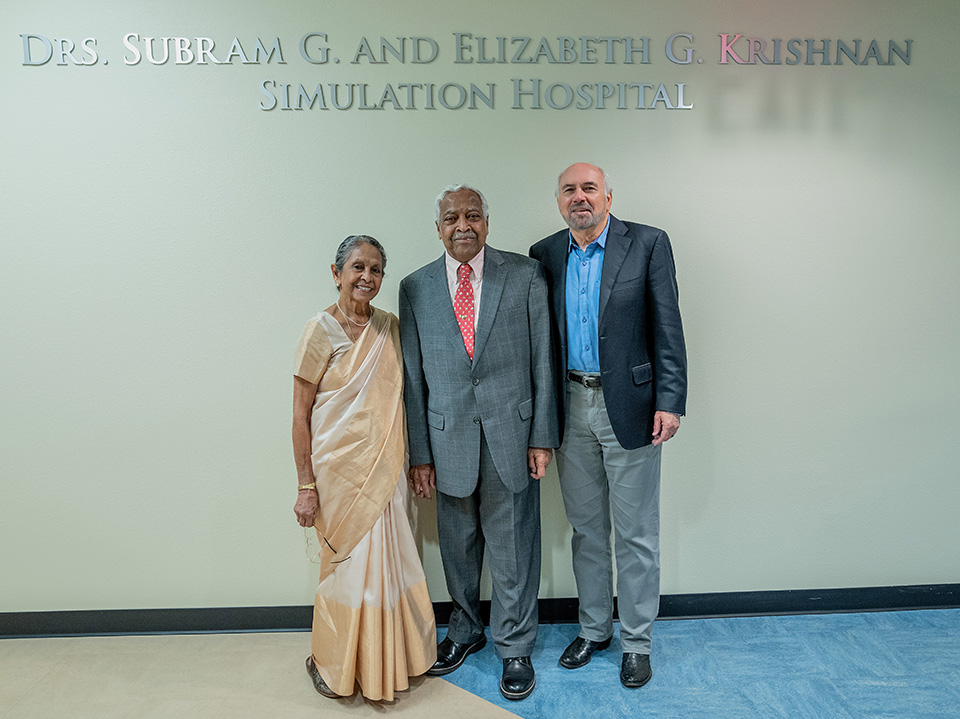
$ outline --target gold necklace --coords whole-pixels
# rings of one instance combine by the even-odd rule
[[[365,327],[369,324],[372,319],[372,312],[366,323],[361,324],[349,317],[339,304],[339,301],[336,302],[337,307],[345,319],[350,323],[345,327],[346,333],[351,342],[356,342]]]
[[[355,321],[347,315],[339,304],[337,300],[336,304],[341,313],[347,320],[347,321],[360,328],[366,327],[370,322],[372,318],[372,312],[366,323],[359,323]]]

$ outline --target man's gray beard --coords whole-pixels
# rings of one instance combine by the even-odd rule
[[[582,230],[591,229],[595,227],[599,224],[600,218],[597,214],[591,212],[590,217],[584,220],[577,220],[571,211],[570,216],[564,217],[570,229]]]

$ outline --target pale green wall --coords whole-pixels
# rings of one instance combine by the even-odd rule
[[[394,2],[305,0],[284,2],[56,0],[42,3],[5,3],[0,12],[2,190],[0,204],[0,611],[308,604],[316,581],[292,512],[295,478],[289,439],[292,353],[304,321],[333,299],[327,268],[336,245],[347,233],[366,232],[384,241],[391,260],[378,305],[394,311],[399,278],[441,254],[431,215],[433,196],[448,181],[470,181],[486,191],[491,207],[491,245],[518,251],[561,225],[552,196],[554,177],[573,160],[599,162],[613,176],[615,213],[666,228],[674,241],[690,362],[689,415],[665,451],[662,524],[664,593],[960,582],[960,442],[960,337],[956,326],[960,299],[960,90],[955,40],[960,24],[955,2],[729,2],[710,10],[701,2]],[[496,110],[265,112],[258,109],[263,82],[496,82]],[[491,36],[650,36],[650,65],[453,65],[453,31]],[[720,66],[718,34],[738,32],[757,37],[914,40],[910,67]],[[514,77],[547,82],[684,82],[693,110],[511,110],[510,81]],[[282,39],[287,65],[124,66],[122,36],[213,36],[221,54],[236,35],[248,50],[256,37]],[[566,525],[553,470],[544,481],[544,597],[574,596]],[[24,67],[19,34],[97,39],[104,66]],[[429,65],[350,65],[358,38],[435,37],[442,56]],[[344,62],[315,68],[299,59],[296,41],[308,31],[326,32]],[[421,507],[425,563],[433,597],[445,600],[430,504]],[[679,66],[666,61],[661,44],[674,32],[692,33],[703,65]]]

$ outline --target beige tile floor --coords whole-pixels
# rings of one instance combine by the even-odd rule
[[[368,702],[358,695],[335,701],[316,694],[303,666],[310,642],[307,633],[181,635],[0,640],[0,719],[167,719],[246,719],[384,716],[426,718],[459,716],[483,719],[508,719],[516,716],[439,678],[427,677],[414,679],[410,690],[397,695],[393,703]]]

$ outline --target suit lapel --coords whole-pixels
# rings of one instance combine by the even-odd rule
[[[507,274],[504,265],[505,261],[502,255],[490,246],[486,246],[485,253],[480,306],[474,340],[474,363],[482,352],[491,331],[504,288]]]
[[[459,354],[468,365],[472,362],[466,352],[462,334],[454,312],[446,275],[445,257],[443,254],[438,260],[431,264],[428,273],[428,299],[432,307],[436,308],[436,320],[440,328],[440,335],[452,343],[454,352]]]
[[[610,223],[604,252],[599,301],[599,309],[598,326],[602,326],[606,307],[617,277],[626,257],[632,241],[626,234],[626,225],[610,214]]]
[[[565,293],[567,265],[570,239],[568,230],[561,230],[547,244],[542,258],[550,280],[554,309],[561,346],[566,347],[566,310]]]

